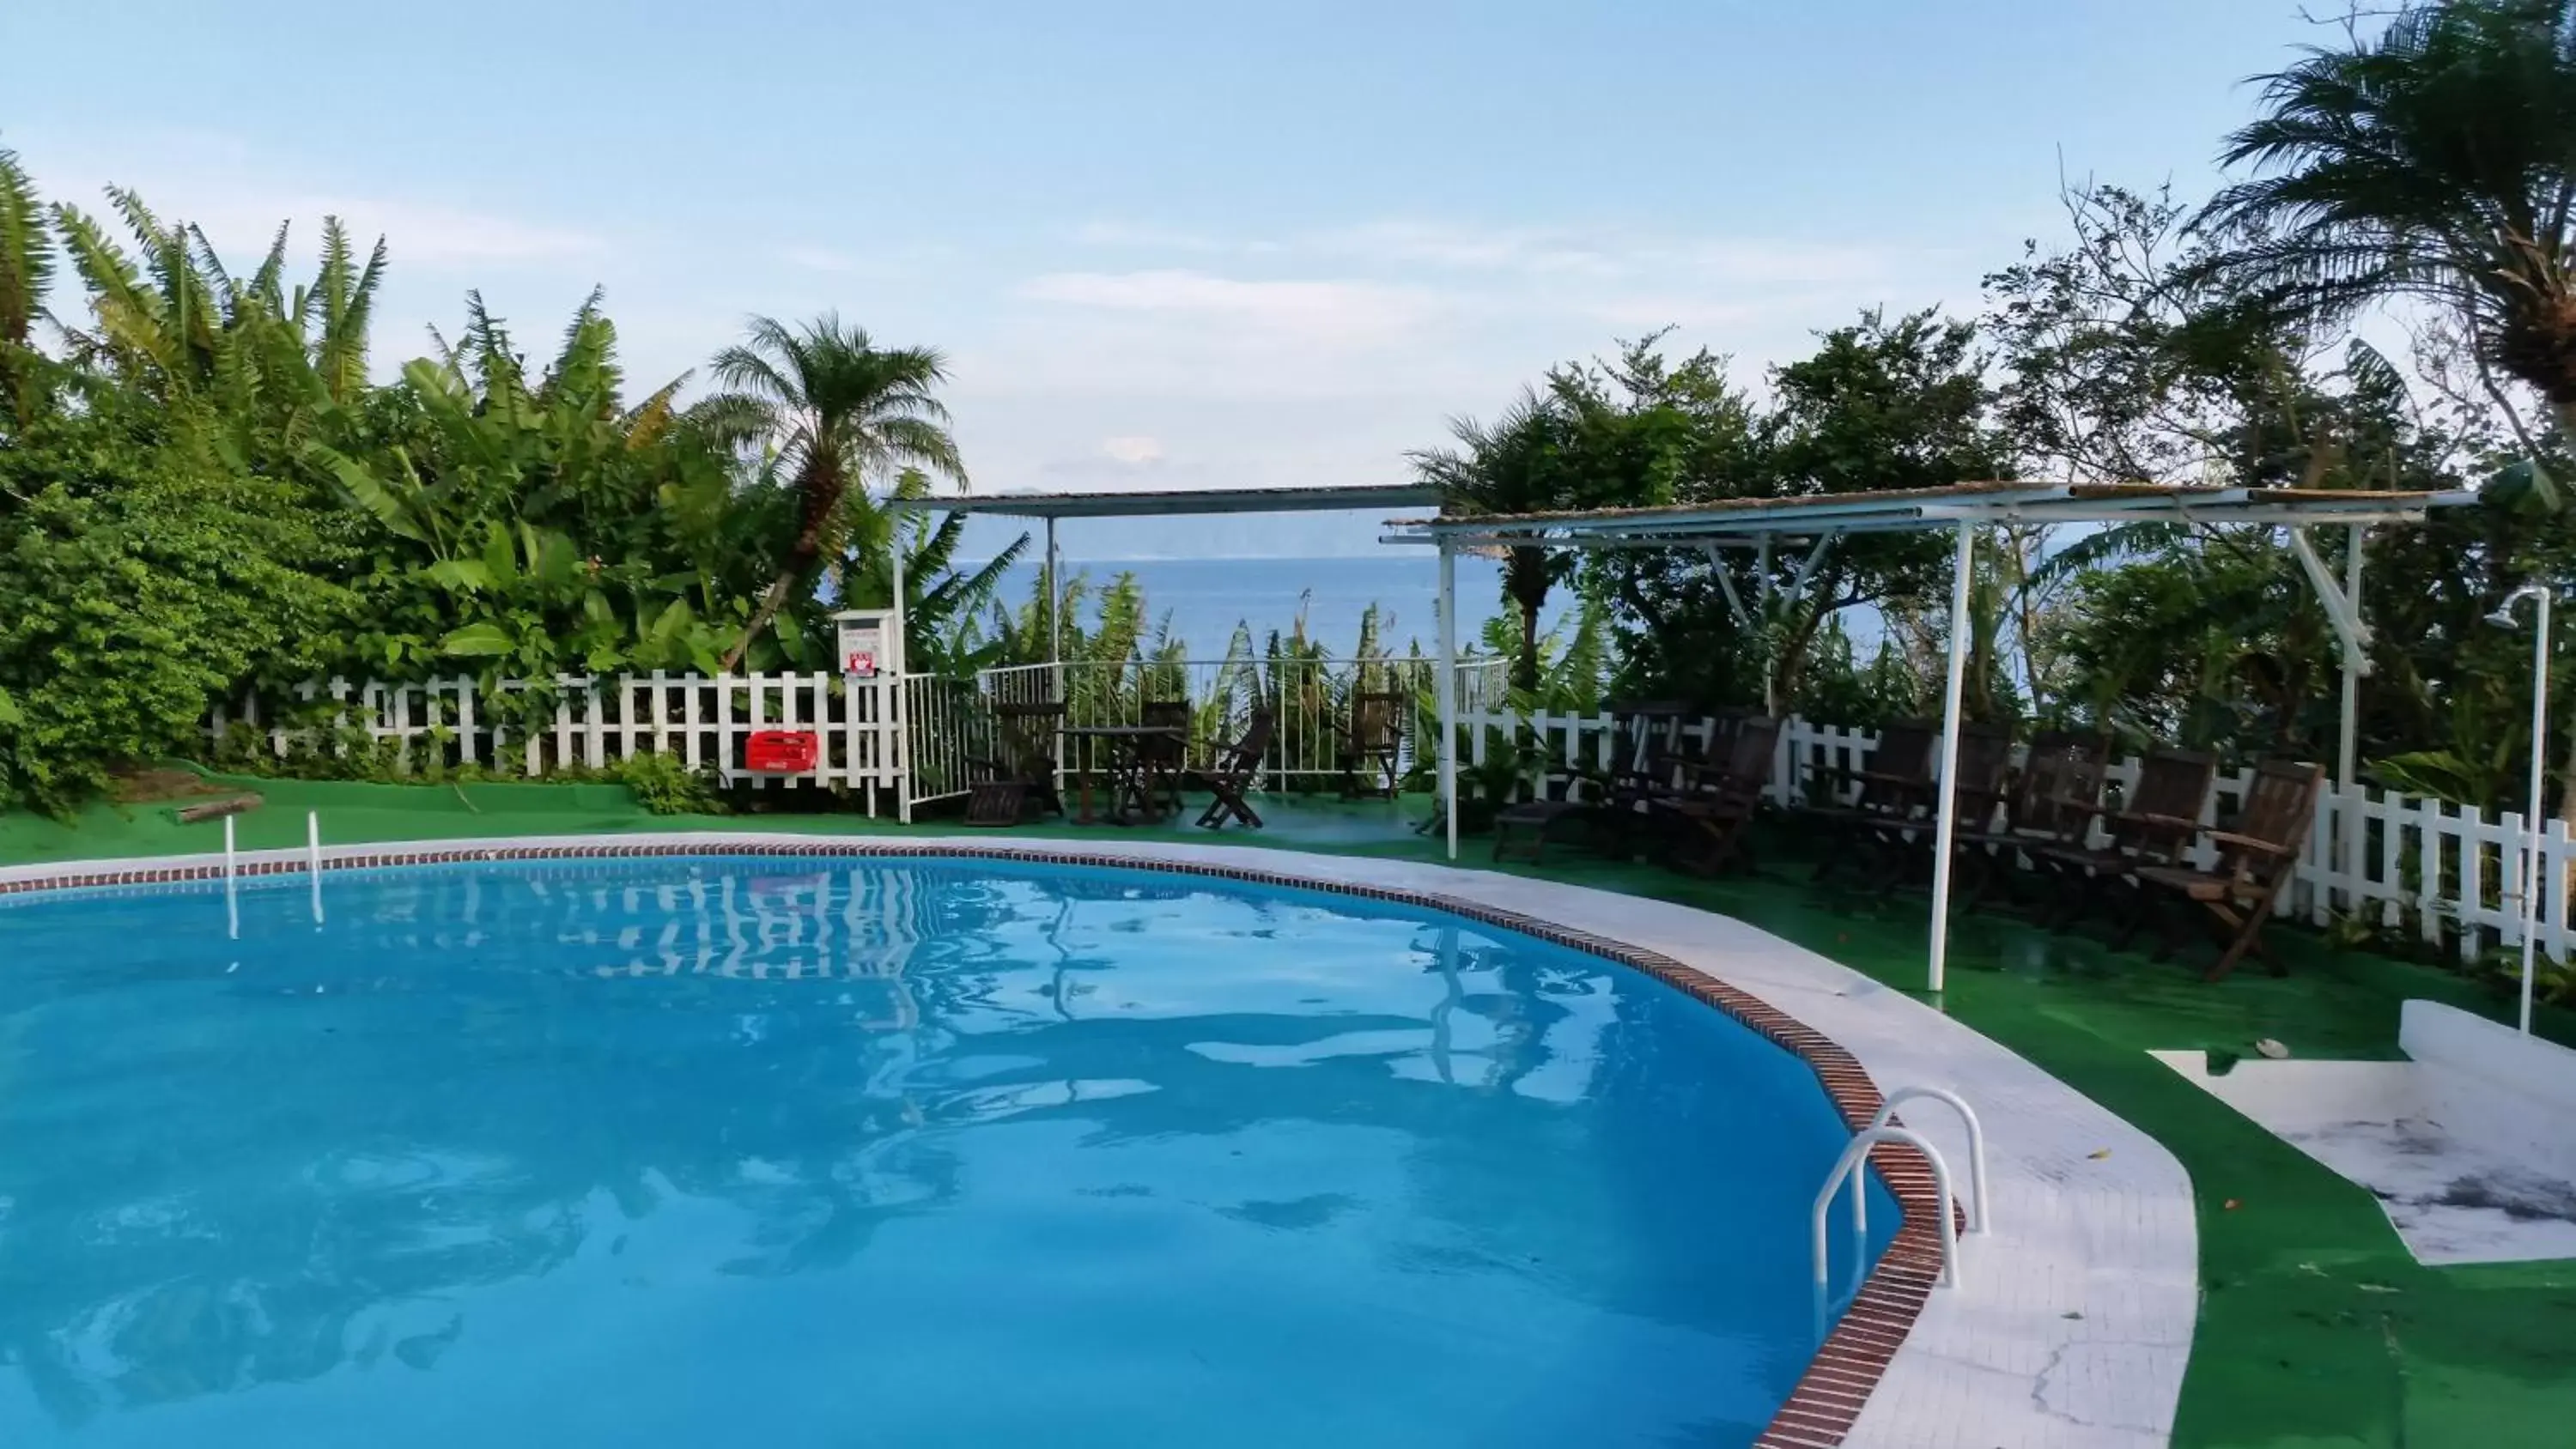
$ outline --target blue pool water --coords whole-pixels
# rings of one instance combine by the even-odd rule
[[[1848,1136],[1804,1064],[1673,989],[1612,963],[1431,911],[1185,877],[978,863],[705,858],[424,868],[330,876],[318,925],[301,879],[242,889],[236,938],[219,888],[27,898],[0,907],[0,1446],[990,1446],[1746,1444],[1814,1350],[1807,1201]],[[1874,1254],[1898,1215],[1877,1189]]]

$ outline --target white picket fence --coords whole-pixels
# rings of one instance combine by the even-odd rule
[[[2298,870],[2292,906],[2320,927],[2343,915],[2375,918],[2385,930],[2409,930],[2436,947],[2447,944],[2468,960],[2495,944],[2519,944],[2522,900],[2519,885],[2524,818],[2516,811],[2490,818],[2474,808],[2357,786],[2325,791]],[[1461,713],[1469,759],[1481,765],[1495,744],[1525,724],[1545,758],[1571,766],[1608,767],[1615,746],[1611,714],[1519,716],[1488,708]],[[1783,805],[1801,799],[1819,767],[1862,764],[1876,746],[1874,734],[1791,718],[1784,728],[1766,794]],[[2562,961],[2576,937],[2569,920],[2569,876],[2576,867],[2576,839],[2563,821],[2551,820],[2542,831],[2537,934],[2542,950]],[[2219,778],[2204,816],[2205,825],[2233,816],[2241,806],[2253,774],[2250,767]],[[2133,758],[2113,764],[2106,777],[2124,791],[2135,786],[2140,762]],[[1702,745],[1716,722],[1704,718],[1677,726],[1684,738]],[[2205,841],[2197,848],[2203,865],[2214,859]]]
[[[675,756],[693,770],[710,770],[728,782],[836,787],[859,793],[873,814],[880,790],[898,798],[907,779],[907,746],[893,678],[858,679],[832,674],[675,675],[658,672],[602,678],[566,674],[553,680],[554,704],[528,729],[502,722],[519,716],[517,706],[497,707],[470,676],[410,684],[307,682],[283,706],[245,697],[237,710],[218,705],[206,721],[210,740],[220,743],[239,726],[254,731],[276,757],[337,748],[343,731],[358,731],[395,751],[398,768],[425,774],[434,766],[475,766],[540,778],[570,768],[605,769],[645,751]],[[814,770],[796,775],[752,775],[742,770],[746,740],[757,730],[813,731],[820,746]],[[525,681],[504,681],[497,692],[524,696],[533,687]]]

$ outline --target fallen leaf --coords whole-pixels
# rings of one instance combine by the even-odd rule
[[[2111,1156],[2111,1150],[2107,1148],[2102,1148],[2087,1155],[2091,1160],[2103,1160]]]
[[[2227,1211],[2232,1211],[2237,1210],[2240,1205],[2239,1200],[2231,1198],[2225,1200],[2223,1204],[2223,1209]]]

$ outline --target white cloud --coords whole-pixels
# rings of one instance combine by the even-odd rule
[[[1419,290],[1363,282],[1320,280],[1244,280],[1189,270],[1157,270],[1119,273],[1087,272],[1052,273],[1032,279],[1019,289],[1020,296],[1037,301],[1116,312],[1196,317],[1233,323],[1331,346],[1384,344],[1412,330],[1434,310],[1434,298]]]
[[[389,195],[372,186],[346,187],[305,177],[289,177],[253,162],[249,150],[224,136],[185,133],[161,137],[108,161],[78,148],[49,147],[36,151],[39,180],[48,195],[99,215],[106,210],[105,189],[112,183],[133,190],[163,221],[195,224],[229,255],[256,255],[266,247],[281,222],[291,223],[290,245],[300,252],[318,237],[323,218],[337,215],[363,246],[384,235],[397,265],[455,270],[593,260],[609,252],[606,239],[595,232],[543,218],[508,215],[437,194]]]
[[[1103,440],[1101,450],[1104,456],[1118,463],[1134,467],[1150,466],[1164,460],[1164,450],[1160,441],[1153,436],[1112,436]]]
[[[1140,223],[1094,220],[1073,228],[1072,240],[1090,246],[1197,252],[1211,252],[1231,249],[1228,244],[1209,234]]]
[[[1382,221],[1310,234],[1291,244],[1329,254],[1397,264],[1468,270],[1609,276],[1624,269],[1617,250],[1568,232],[1397,220]]]
[[[809,245],[791,245],[778,249],[779,258],[793,266],[814,271],[844,274],[861,270],[863,265],[858,258],[833,248]]]
[[[272,228],[278,218],[292,217],[309,223],[309,231],[318,232],[321,217],[336,215],[356,234],[369,239],[382,234],[405,261],[427,266],[538,262],[595,257],[607,249],[603,238],[588,232],[433,203],[353,196],[312,195],[227,198],[221,209],[251,227],[262,216]]]

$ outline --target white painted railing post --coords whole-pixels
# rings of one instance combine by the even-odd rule
[[[1815,1283],[1821,1288],[1828,1280],[1827,1216],[1833,1197],[1848,1178],[1853,1188],[1853,1229],[1857,1249],[1865,1247],[1867,1224],[1866,1202],[1868,1183],[1865,1165],[1870,1148],[1883,1142],[1915,1147],[1926,1158],[1935,1181],[1936,1227],[1941,1254],[1943,1286],[1954,1288],[1959,1284],[1959,1253],[1953,1204],[1957,1201],[1946,1164],[1937,1150],[1926,1139],[1907,1129],[1875,1124],[1854,1135],[1811,1205],[1811,1240]]]
[[[1937,1087],[1915,1086],[1901,1088],[1887,1095],[1871,1123],[1873,1128],[1890,1126],[1897,1105],[1904,1101],[1920,1099],[1940,1101],[1950,1106],[1962,1120],[1968,1135],[1970,1150],[1972,1209],[1969,1231],[1980,1236],[1991,1229],[1991,1199],[1988,1186],[1986,1146],[1980,1119],[1967,1102],[1955,1092]]]

